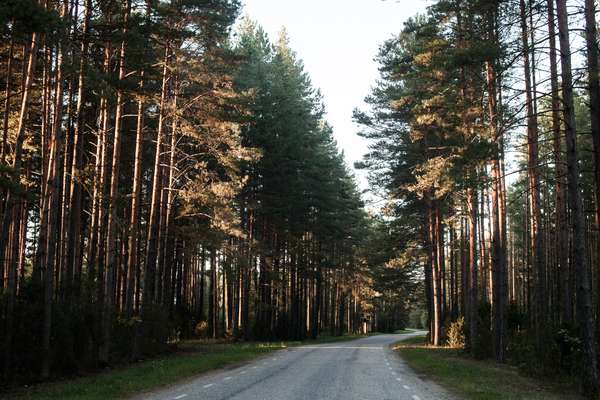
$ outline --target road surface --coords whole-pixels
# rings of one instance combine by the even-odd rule
[[[336,399],[343,400],[432,400],[453,399],[450,395],[438,386],[417,376],[390,348],[391,344],[414,335],[378,335],[351,341],[295,347],[271,353],[247,364],[202,375],[186,382],[134,397],[140,400],[322,400]]]

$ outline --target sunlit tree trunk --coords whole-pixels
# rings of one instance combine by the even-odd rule
[[[143,299],[143,305],[142,310],[144,313],[150,309],[154,303],[156,294],[155,288],[156,268],[156,264],[161,207],[160,201],[162,192],[162,169],[161,165],[165,119],[167,90],[170,77],[169,72],[170,49],[167,44],[163,61],[161,93],[159,108],[159,116],[156,140],[155,155],[151,193],[150,214],[148,222],[147,251],[145,266],[145,275]]]
[[[80,172],[83,166],[84,139],[83,130],[84,121],[83,118],[83,110],[86,92],[86,79],[88,58],[89,40],[88,35],[90,22],[92,11],[92,4],[91,0],[86,0],[85,5],[84,18],[82,30],[82,36],[81,53],[79,67],[77,101],[74,119],[74,132],[73,155],[70,173],[71,177],[70,191],[69,222],[66,266],[67,276],[66,280],[72,285],[74,271],[76,271],[76,282],[73,287],[78,295],[80,291],[81,279],[81,263],[82,263],[80,250],[81,228],[81,218],[82,192]]]
[[[115,311],[116,275],[117,271],[116,260],[116,238],[118,202],[118,197],[121,150],[124,97],[123,89],[118,86],[117,91],[114,132],[113,137],[113,152],[111,166],[111,178],[109,192],[109,204],[106,245],[106,265],[105,294],[102,328],[102,339],[99,354],[100,363],[108,363],[111,340],[112,323]],[[123,38],[120,49],[119,64],[119,81],[118,85],[122,83],[125,77],[126,54],[128,22],[131,5],[130,0],[125,0],[123,20]]]
[[[64,60],[64,44],[59,40],[57,51],[56,71],[55,112],[51,135],[49,139],[49,153],[47,195],[47,201],[49,212],[47,231],[46,257],[44,282],[44,312],[42,342],[42,362],[41,375],[43,379],[49,378],[51,363],[51,344],[52,312],[54,297],[55,270],[57,266],[57,252],[59,244],[56,239],[60,237],[60,223],[59,219],[61,194],[60,192],[61,174],[60,168],[61,164],[61,151],[63,142],[62,117],[64,82],[63,76]],[[68,1],[64,0],[61,10],[61,17],[66,17],[68,8]]]
[[[143,98],[140,96],[137,103],[137,113],[135,145],[132,194],[130,216],[130,226],[128,246],[128,258],[126,267],[128,271],[128,279],[126,301],[126,315],[130,316],[133,314],[134,304],[135,269],[139,261],[137,258],[140,217],[141,174],[142,170],[142,151],[144,127],[144,109],[145,107]],[[143,89],[143,75],[140,84],[140,88]]]

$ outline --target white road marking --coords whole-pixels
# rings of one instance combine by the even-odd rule
[[[256,366],[251,367],[254,369],[255,369],[259,368]]]
[[[420,399],[417,395],[413,395],[412,398],[415,400],[420,400]]]
[[[247,373],[247,371],[245,370],[243,371],[242,372],[241,370],[240,375]]]
[[[401,380],[401,378],[396,378],[396,380],[400,382]]]
[[[204,385],[203,388],[208,388],[214,385],[214,384],[211,383],[211,384]]]
[[[230,377],[225,377],[224,380],[225,381],[232,379],[232,377],[228,376]]]
[[[406,390],[410,390],[410,387],[406,385],[403,385],[403,388]]]
[[[178,400],[183,398],[188,396],[186,395],[188,394],[184,394],[174,397],[174,400]]]

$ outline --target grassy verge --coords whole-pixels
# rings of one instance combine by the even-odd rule
[[[133,364],[125,367],[70,380],[39,385],[9,393],[0,393],[0,397],[15,400],[98,400],[121,399],[129,396],[173,383],[208,371],[225,367],[248,361],[275,350],[306,344],[326,343],[357,339],[360,335],[349,335],[340,337],[321,337],[317,340],[267,343],[246,343],[216,342],[204,340],[182,342],[178,347],[178,351],[170,355]]]
[[[396,343],[395,349],[409,365],[418,373],[438,383],[452,392],[466,399],[481,400],[553,400],[582,399],[578,395],[572,394],[577,392],[570,382],[561,382],[559,378],[550,382],[540,381],[521,375],[517,369],[510,366],[498,364],[492,361],[480,361],[463,357],[455,350],[447,348],[437,348],[426,346],[424,337],[416,337]]]
[[[393,333],[398,334],[408,334],[417,332],[417,330],[415,329],[410,328],[406,328],[404,329],[398,330]]]

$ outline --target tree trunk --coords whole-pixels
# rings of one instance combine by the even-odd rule
[[[477,226],[477,222],[478,218],[477,213],[477,195],[475,189],[468,187],[467,192],[468,226],[469,236],[469,282],[468,291],[469,289],[468,302],[469,338],[469,345],[471,353],[475,355],[479,346],[478,339],[478,322],[479,318],[478,313],[478,281]]]
[[[142,146],[144,126],[144,102],[141,95],[137,103],[137,119],[135,143],[134,168],[132,194],[130,216],[130,231],[129,235],[127,268],[128,279],[126,299],[126,315],[132,317],[134,306],[133,299],[135,279],[134,271],[138,262],[137,257],[138,235],[139,235],[140,213],[141,178],[142,166]],[[143,74],[140,83],[140,89],[143,89]]]
[[[159,109],[159,117],[156,141],[154,167],[152,186],[151,192],[150,215],[148,223],[147,252],[145,267],[145,280],[142,311],[145,315],[148,310],[149,312],[155,300],[155,294],[156,262],[157,254],[159,223],[161,206],[160,201],[162,191],[161,162],[161,155],[163,144],[163,136],[167,90],[169,78],[169,66],[170,50],[167,44],[163,63],[161,94]]]
[[[564,164],[561,131],[560,111],[561,103],[559,91],[556,44],[556,36],[554,0],[547,0],[548,17],[550,71],[552,102],[552,125],[555,171],[554,175],[555,183],[556,210],[555,215],[555,237],[558,273],[560,274],[560,288],[559,292],[561,300],[561,321],[569,326],[572,322],[572,295],[570,289],[571,279],[568,256],[569,252],[568,237],[566,186],[566,180],[567,172]]]
[[[593,396],[598,393],[599,385],[593,322],[590,280],[586,257],[583,206],[579,184],[579,174],[576,125],[573,95],[573,85],[571,63],[571,55],[566,0],[557,0],[557,10],[561,57],[563,105],[563,111],[565,126],[565,133],[567,148],[568,195],[572,218],[573,240],[573,264],[577,282],[577,315],[582,345],[584,363],[582,367],[584,390],[588,395]]]
[[[109,193],[109,207],[107,227],[106,250],[106,272],[105,297],[102,326],[103,330],[101,344],[99,351],[99,358],[101,363],[108,363],[111,341],[111,333],[115,310],[116,276],[117,272],[116,259],[116,238],[118,202],[118,188],[120,173],[120,163],[124,98],[123,90],[120,86],[125,78],[125,70],[128,22],[131,5],[130,0],[125,0],[125,8],[123,18],[123,38],[120,49],[119,68],[119,80],[117,90],[114,133],[113,138],[113,151],[111,167],[111,179]]]
[[[595,217],[596,233],[600,232],[600,84],[599,69],[598,65],[599,61],[598,42],[596,20],[596,9],[595,0],[585,0],[585,31],[587,55],[588,86],[589,94],[590,118],[593,143],[594,165],[594,178],[595,188],[594,192],[595,206]],[[596,239],[596,254],[600,256],[600,240]],[[598,290],[598,300],[600,300],[600,290]],[[600,311],[600,302],[596,305]],[[596,322],[600,325],[600,318]]]
[[[71,168],[70,201],[70,207],[67,252],[66,268],[67,274],[67,281],[73,284],[73,273],[78,270],[81,263],[80,243],[81,233],[81,223],[82,215],[81,211],[82,199],[82,189],[80,181],[80,172],[83,167],[84,138],[83,133],[83,107],[85,102],[87,63],[89,43],[88,33],[92,11],[92,4],[91,0],[85,0],[85,13],[82,31],[81,58],[80,57],[78,84],[77,102],[74,120],[75,120],[74,133],[73,156]],[[75,290],[78,295],[80,291],[80,287],[76,285]],[[80,277],[78,277],[78,282],[80,282]]]
[[[55,113],[50,140],[49,153],[47,193],[47,201],[49,212],[49,216],[47,224],[47,241],[44,295],[44,312],[42,342],[42,362],[41,375],[44,380],[49,377],[51,365],[51,346],[52,314],[54,283],[54,274],[57,263],[57,248],[58,244],[56,241],[59,235],[60,198],[60,157],[62,145],[62,113],[64,82],[63,75],[64,47],[63,43],[59,41],[57,53],[56,76]],[[62,6],[61,17],[66,17],[69,2],[65,0]]]
[[[538,142],[538,122],[533,97],[531,80],[532,75],[529,56],[531,51],[529,44],[525,0],[520,0],[521,32],[524,64],[525,89],[527,120],[528,174],[531,214],[531,240],[535,283],[534,296],[535,300],[534,325],[538,356],[542,356],[548,346],[545,338],[548,332],[547,322],[548,312],[546,290],[546,278],[541,217]]]

